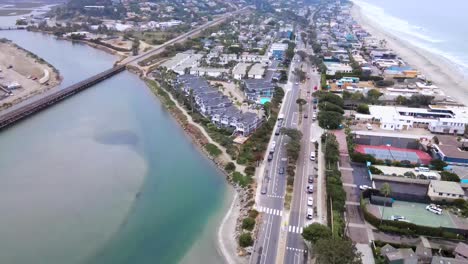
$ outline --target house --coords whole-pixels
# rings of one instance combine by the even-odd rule
[[[219,78],[228,73],[229,70],[228,69],[220,68],[211,68],[199,67],[195,67],[190,69],[190,73],[191,75],[202,76],[207,76],[215,78]]]
[[[418,259],[419,259],[415,252],[410,248],[402,248],[396,249],[388,245],[387,245],[383,247],[384,251],[381,251],[381,255],[385,258],[386,262],[390,264],[418,264]]]
[[[222,109],[216,111],[212,113],[211,121],[219,127],[230,128],[234,129],[234,132],[243,136],[248,136],[259,127],[263,120],[254,113],[249,112],[243,113],[238,109],[234,105],[226,108]]]
[[[282,43],[273,43],[271,46],[269,51],[268,54],[269,57],[272,57],[277,60],[283,60],[285,57],[286,50],[288,49],[288,44]]]
[[[419,262],[422,264],[427,264],[431,263],[432,257],[432,249],[424,246],[424,243],[420,242],[416,248],[416,254],[419,258]]]
[[[243,53],[245,54],[240,55],[239,60],[241,62],[246,62],[244,63],[250,62],[257,63],[268,64],[269,63],[269,59],[268,56],[264,56],[255,54],[249,54]]]
[[[459,142],[457,138],[452,136],[438,135],[437,138],[439,142],[433,145],[432,153],[434,157],[438,158],[452,165],[460,165],[464,166],[468,165],[468,142],[462,139]]]
[[[455,182],[445,181],[431,180],[428,189],[428,193],[429,198],[433,201],[452,201],[458,199],[463,199],[465,194],[459,183]]]
[[[434,257],[433,258],[431,264],[468,264],[468,260],[467,260],[452,258],[436,256]]]
[[[258,101],[262,98],[270,98],[274,95],[275,85],[269,81],[268,81],[264,79],[251,79],[243,81],[244,91],[245,94],[248,100],[254,101]]]
[[[353,70],[351,66],[347,64],[332,62],[324,62],[325,65],[327,69],[326,72],[327,75],[334,75],[337,73],[351,73]]]
[[[454,253],[456,259],[468,260],[468,245],[462,242],[459,242],[457,246],[453,252],[453,255]]]
[[[247,71],[248,67],[252,64],[244,63],[239,63],[233,68],[232,72],[232,76],[233,74],[234,79],[240,80],[246,77],[247,75]]]
[[[265,73],[265,68],[262,64],[258,63],[255,63],[250,69],[248,73],[248,78],[259,79],[263,78],[263,77]]]

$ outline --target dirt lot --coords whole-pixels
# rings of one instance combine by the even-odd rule
[[[0,90],[0,110],[7,108],[36,94],[38,94],[59,84],[60,82],[60,78],[53,68],[27,52],[17,47],[12,42],[0,42],[0,83],[2,87]],[[21,86],[15,89],[8,89],[7,87],[15,82]],[[8,95],[8,91],[10,91],[11,95]]]

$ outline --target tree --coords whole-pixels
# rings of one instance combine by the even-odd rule
[[[370,102],[375,103],[382,94],[379,90],[375,89],[372,89],[368,91],[367,96]]]
[[[329,102],[334,104],[342,108],[343,108],[344,104],[343,99],[339,96],[335,94],[327,92],[326,92],[319,91],[314,93],[314,94],[317,98],[318,96],[319,102]]]
[[[361,257],[361,253],[358,252],[354,244],[350,240],[330,239],[319,239],[315,245],[315,249],[317,257],[316,262],[318,264],[358,264],[362,263]]]
[[[303,105],[304,105],[308,102],[304,99],[300,98],[299,97],[296,101],[296,102],[299,106],[299,111],[302,112],[302,109]]]
[[[444,181],[460,182],[460,180],[459,176],[455,173],[454,173],[447,171],[443,171],[439,174],[441,175],[441,180]]]
[[[359,104],[357,107],[356,111],[359,113],[364,114],[370,114],[369,107],[367,104]]]
[[[228,162],[225,167],[225,170],[229,172],[234,171],[236,167],[234,163],[232,162]]]
[[[314,223],[304,228],[303,231],[302,235],[304,239],[311,242],[315,244],[319,239],[326,239],[330,238],[332,234],[330,228],[324,225],[318,223]]]
[[[253,230],[253,229],[255,225],[255,219],[250,217],[246,217],[248,218],[243,219],[242,226],[242,228],[250,231]]]
[[[394,100],[396,101],[398,105],[406,105],[407,103],[407,98],[401,95],[400,95]]]
[[[322,111],[330,111],[337,112],[343,115],[344,114],[344,110],[340,107],[339,106],[329,102],[325,101],[326,102],[320,102],[318,105],[319,109]]]
[[[441,171],[448,165],[445,161],[438,159],[432,159],[430,163],[433,168],[434,169],[440,171]]]
[[[351,95],[351,99],[356,101],[360,101],[364,100],[364,95],[360,92],[356,92]]]
[[[239,237],[239,245],[242,247],[248,247],[253,245],[253,240],[250,233],[242,233]]]
[[[380,193],[384,195],[387,198],[391,193],[392,192],[391,187],[388,183],[384,183],[381,187],[380,189]],[[384,201],[384,205],[383,207],[381,219],[381,224],[383,219],[384,213],[384,212],[386,205],[386,201]]]
[[[298,68],[296,68],[295,70],[294,68],[294,73],[297,77],[298,75],[298,77],[300,81],[301,82],[305,81],[306,77],[306,73],[302,70]]]
[[[320,111],[318,115],[319,126],[323,128],[330,129],[335,129],[339,128],[342,122],[343,117],[340,113],[331,111]]]

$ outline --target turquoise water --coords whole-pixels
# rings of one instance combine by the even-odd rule
[[[195,252],[205,264],[223,262],[216,249],[214,234],[229,197],[224,177],[192,144],[177,124],[139,78],[128,72],[123,72],[0,133],[0,249],[0,263],[178,263],[195,243],[205,243],[204,252]],[[53,37],[36,33],[1,31],[0,36],[7,37],[42,57],[58,68],[64,77],[63,87],[112,66],[114,57],[86,46],[57,40]],[[201,242],[198,237],[206,237]]]
[[[455,66],[467,76],[468,74],[468,46],[465,44],[468,39],[468,28],[464,25],[468,25],[468,16],[465,14],[468,9],[468,1],[458,0],[448,0],[444,1],[436,0],[394,0],[390,1],[384,0],[351,0],[361,7],[364,15],[372,21],[396,36],[409,42],[413,45],[435,54],[440,55],[452,62]]]

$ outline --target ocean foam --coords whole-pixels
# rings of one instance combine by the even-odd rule
[[[456,54],[442,50],[442,49],[435,46],[444,42],[444,41],[431,36],[428,34],[429,30],[421,26],[411,24],[405,20],[386,13],[384,9],[380,7],[361,0],[352,0],[352,2],[361,8],[362,15],[385,30],[392,35],[409,43],[414,46],[441,57],[451,62],[455,67],[458,70],[466,77],[468,77],[468,56],[465,54]]]

